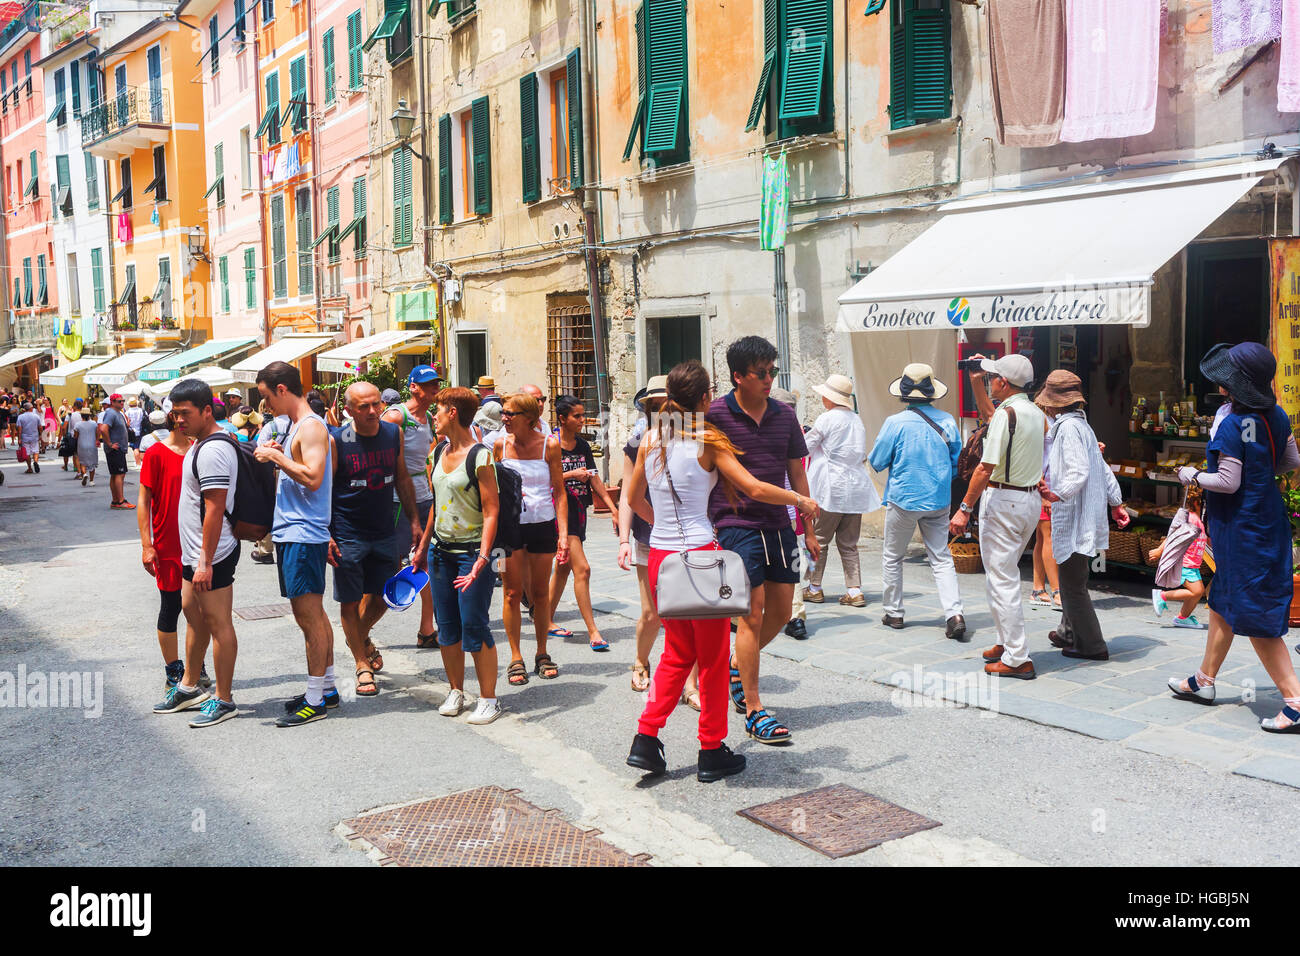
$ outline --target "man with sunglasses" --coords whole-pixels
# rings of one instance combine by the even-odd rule
[[[740,554],[749,575],[751,590],[750,613],[738,621],[734,658],[731,663],[731,695],[737,712],[746,714],[746,733],[764,744],[787,744],[793,739],[788,728],[762,708],[758,687],[759,653],[789,622],[795,587],[800,579],[802,558],[786,507],[758,502],[719,482],[711,494],[708,510],[722,548]],[[741,453],[739,460],[756,479],[781,487],[786,484],[799,495],[810,495],[802,460],[809,453],[794,409],[769,397],[777,374],[775,346],[760,336],[748,336],[731,343],[726,355],[734,390],[712,402],[705,419],[725,434]],[[821,549],[811,527],[805,537],[806,546],[815,561]]]

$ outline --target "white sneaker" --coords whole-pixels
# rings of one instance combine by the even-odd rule
[[[458,689],[452,689],[438,710],[441,715],[453,717],[459,715],[464,708],[465,704],[465,695],[463,691]]]
[[[1208,625],[1200,623],[1193,614],[1185,618],[1177,616],[1173,619],[1172,623],[1174,627],[1203,630],[1208,630]]]
[[[504,712],[499,702],[489,703],[480,699],[474,713],[465,721],[470,724],[487,724],[493,722]]]
[[[1151,595],[1153,608],[1157,617],[1162,616],[1168,606],[1166,601],[1164,600],[1162,591],[1159,589],[1153,589]]]

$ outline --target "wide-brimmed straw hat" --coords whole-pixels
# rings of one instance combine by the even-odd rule
[[[1250,408],[1267,409],[1277,404],[1272,385],[1277,365],[1276,358],[1268,348],[1259,343],[1247,342],[1236,345],[1220,344],[1213,347],[1200,362],[1200,370],[1207,379],[1226,388],[1233,399]]]
[[[942,399],[948,392],[948,386],[936,378],[930,365],[922,363],[911,363],[904,368],[902,375],[889,385],[889,394],[909,400],[923,400],[928,401]]]
[[[256,427],[260,427],[263,423],[263,418],[259,412],[250,410],[246,412],[242,410],[235,413],[231,418],[231,423],[237,428],[242,428],[250,424]]]
[[[833,403],[842,407],[852,409],[854,386],[852,380],[846,376],[837,374],[831,374],[824,384],[811,386],[815,392]]]
[[[1053,370],[1045,379],[1043,385],[1034,402],[1042,409],[1059,409],[1082,403],[1087,404],[1081,389],[1082,385],[1081,379],[1075,374],[1064,369]]]

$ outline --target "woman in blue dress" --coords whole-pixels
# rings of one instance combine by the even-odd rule
[[[1210,623],[1203,663],[1194,676],[1168,681],[1176,698],[1207,704],[1215,702],[1215,678],[1237,633],[1249,637],[1258,657],[1285,700],[1279,715],[1262,720],[1260,728],[1273,733],[1300,733],[1300,685],[1287,648],[1288,613],[1293,594],[1291,525],[1274,476],[1300,467],[1300,458],[1287,413],[1276,402],[1272,386],[1277,360],[1263,344],[1250,342],[1233,346],[1217,345],[1201,361],[1201,373],[1218,386],[1230,408],[1207,445],[1207,469],[1181,468],[1178,477],[1184,485],[1196,484],[1205,490],[1205,525],[1217,567],[1209,593]]]

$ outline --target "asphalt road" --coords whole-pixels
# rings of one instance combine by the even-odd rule
[[[236,623],[241,648],[234,692],[241,716],[209,731],[190,730],[183,715],[153,716],[164,683],[154,630],[157,590],[140,565],[134,512],[109,511],[107,481],[85,490],[56,465],[27,477],[9,449],[0,457],[0,672],[86,672],[103,675],[102,715],[87,718],[81,709],[0,706],[0,862],[11,864],[372,864],[334,830],[361,811],[496,783],[587,828],[628,852],[651,854],[656,864],[737,864],[867,865],[965,863],[1279,865],[1290,861],[1297,834],[1294,790],[1000,715],[931,705],[891,688],[767,655],[762,659],[764,700],[796,733],[791,747],[765,747],[744,738],[741,718],[733,716],[730,744],[751,761],[745,774],[708,786],[695,781],[694,712],[679,708],[664,734],[671,773],[651,783],[623,764],[643,699],[628,686],[633,630],[630,619],[608,613],[599,620],[613,651],[595,655],[581,638],[553,650],[562,676],[499,691],[507,716],[478,729],[435,712],[446,691],[437,651],[415,651],[416,616],[389,614],[374,632],[386,659],[377,699],[347,701],[325,721],[289,731],[272,726],[285,698],[304,689],[303,643],[291,617]],[[736,815],[743,808],[841,781],[935,819],[943,826],[836,862]],[[235,607],[280,603],[274,568],[248,562],[246,551],[235,584]],[[341,674],[349,670],[336,604],[328,600]],[[576,611],[566,602],[561,620],[580,630]],[[625,572],[601,564],[596,583]],[[137,473],[131,471],[127,491],[134,501]]]

